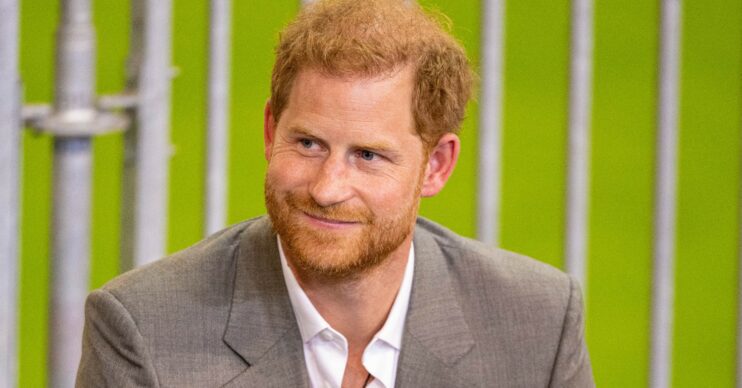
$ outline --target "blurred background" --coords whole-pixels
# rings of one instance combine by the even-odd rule
[[[649,379],[652,255],[659,72],[660,0],[594,0],[594,57],[586,285],[587,337],[597,384],[602,387],[645,387]],[[688,0],[683,3],[681,53],[674,322],[672,341],[672,387],[735,387],[738,274],[740,251],[740,183],[742,112],[742,0]],[[506,1],[505,16],[500,203],[500,245],[564,269],[567,174],[571,3],[567,0]],[[229,164],[228,223],[264,214],[262,121],[278,30],[299,10],[299,1],[287,0],[234,1]],[[208,2],[202,0],[174,0],[173,61],[178,70],[173,86],[168,252],[184,248],[203,238],[205,115]],[[24,131],[22,181],[19,373],[20,387],[41,387],[47,385],[46,362],[49,300],[52,138]],[[91,288],[99,287],[120,272],[120,230],[123,134],[99,136],[94,141],[94,169]],[[475,101],[470,106],[462,134],[462,157],[453,177],[439,197],[423,200],[422,214],[466,236],[475,237],[479,110],[488,108]],[[26,103],[52,100],[54,40],[59,5],[57,0],[21,0],[21,72]],[[94,2],[98,46],[97,85],[100,94],[123,90],[130,28],[128,1],[98,0]],[[479,0],[425,0],[420,3],[446,13],[476,68],[480,63],[483,5]]]

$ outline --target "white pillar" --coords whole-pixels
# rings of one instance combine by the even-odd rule
[[[17,346],[19,310],[18,299],[19,271],[19,213],[20,203],[19,199],[20,185],[19,163],[21,156],[21,141],[20,90],[19,86],[18,63],[19,42],[18,0],[0,0],[0,269],[0,334],[0,387],[16,387],[18,383],[18,350]]]
[[[170,123],[171,80],[172,0],[132,0],[132,25],[131,52],[129,60],[130,86],[138,96],[138,105],[133,111],[133,125],[126,134],[124,164],[122,246],[122,267],[126,268],[145,264],[161,257],[166,253],[169,165],[171,147],[169,135]]]
[[[503,53],[504,49],[504,0],[487,0],[483,2],[482,41],[482,81],[481,98],[479,108],[479,147],[477,207],[477,238],[486,243],[498,246],[500,234],[499,223],[500,219],[502,136]]]
[[[681,23],[681,9],[682,5],[680,0],[662,0],[659,102],[655,204],[654,250],[650,383],[651,388],[666,388],[671,386],[672,364],[672,339],[673,327],[676,226],[677,166],[679,94]]]
[[[82,334],[84,323],[84,303],[88,290],[90,243],[90,225],[91,169],[92,161],[90,138],[79,138],[56,138],[54,145],[54,214],[52,226],[53,256],[49,333],[50,341],[49,363],[50,369],[49,383],[53,387],[74,387],[75,377],[81,354]]]
[[[588,227],[590,157],[592,98],[593,50],[594,39],[593,22],[593,0],[572,0],[572,7],[570,83],[569,114],[569,149],[568,156],[565,261],[567,272],[576,277],[585,288],[586,284]]]
[[[742,388],[742,224],[741,222],[738,237],[739,260],[738,267],[738,294],[737,309],[736,354],[736,388]],[[738,198],[740,207],[739,212],[739,219],[742,220],[742,182],[740,185],[740,190]]]
[[[208,87],[207,164],[206,173],[205,234],[209,235],[223,228],[226,223],[228,174],[229,136],[230,61],[231,41],[231,0],[210,0],[209,68]]]
[[[51,276],[51,295],[49,328],[50,340],[49,349],[50,385],[54,387],[73,387],[81,353],[82,333],[84,318],[84,303],[88,290],[90,245],[91,138],[96,113],[94,105],[95,81],[95,35],[92,24],[90,0],[63,0],[60,23],[57,33],[54,110],[44,126],[56,136],[54,142],[54,174],[53,181],[54,199],[52,229],[52,244],[53,260]]]

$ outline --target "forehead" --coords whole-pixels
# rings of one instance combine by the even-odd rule
[[[355,76],[335,76],[313,69],[307,69],[300,71],[294,81],[286,108],[282,114],[281,121],[285,118],[292,126],[296,125],[310,129],[321,129],[325,126],[341,126],[350,131],[363,129],[377,131],[394,128],[400,134],[416,134],[412,109],[413,75],[411,70],[406,67],[383,75],[369,77]]]

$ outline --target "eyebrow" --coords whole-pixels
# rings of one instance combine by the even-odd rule
[[[311,131],[303,127],[299,126],[293,126],[289,128],[289,131],[291,135],[305,135],[310,137],[314,137],[316,136],[311,133]]]

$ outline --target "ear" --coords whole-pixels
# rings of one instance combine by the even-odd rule
[[[421,195],[424,197],[430,197],[435,195],[442,190],[453,171],[456,165],[460,151],[460,141],[457,135],[452,133],[446,133],[441,137],[433,148],[429,152],[429,156],[421,189]]]
[[[264,151],[266,160],[270,161],[274,139],[276,126],[277,124],[274,116],[273,115],[269,99],[266,103],[264,111]]]

